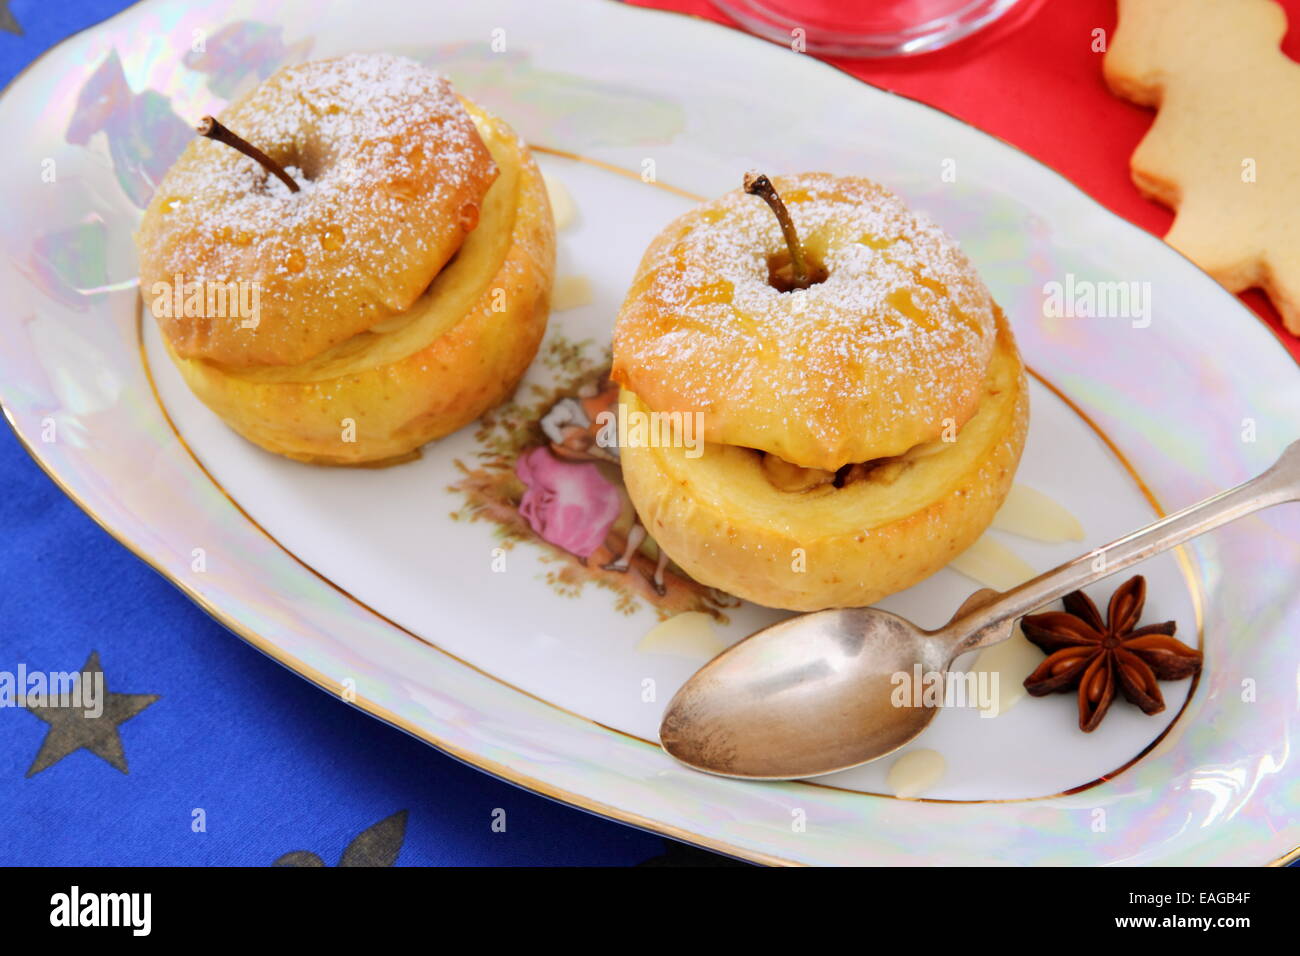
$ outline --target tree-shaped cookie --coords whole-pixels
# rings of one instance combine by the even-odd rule
[[[1130,159],[1133,181],[1144,194],[1178,211],[1166,241],[1198,264],[1233,293],[1257,286],[1267,291],[1290,331],[1300,334],[1300,66],[1279,49],[1287,28],[1285,12],[1274,0],[1119,0],[1119,26],[1103,62],[1106,80],[1115,94],[1158,110],[1154,123]]]

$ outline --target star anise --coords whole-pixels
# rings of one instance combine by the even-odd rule
[[[1026,616],[1021,623],[1026,637],[1049,655],[1023,683],[1033,697],[1078,688],[1079,727],[1089,733],[1100,724],[1114,698],[1117,685],[1127,699],[1149,715],[1162,711],[1165,706],[1157,681],[1185,679],[1200,671],[1202,654],[1174,638],[1177,623],[1170,621],[1138,627],[1146,596],[1146,580],[1138,574],[1119,587],[1111,597],[1105,622],[1094,602],[1079,590],[1063,597],[1064,610]]]

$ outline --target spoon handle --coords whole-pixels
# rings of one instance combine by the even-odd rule
[[[1010,632],[996,626],[1029,613],[1054,600],[1213,529],[1264,508],[1281,503],[1300,500],[1300,441],[1293,442],[1270,469],[1241,485],[1193,505],[1015,587],[993,601],[948,624],[939,634],[965,635],[953,652],[953,657],[1004,640]]]

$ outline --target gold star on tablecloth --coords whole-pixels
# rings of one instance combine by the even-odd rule
[[[393,866],[403,844],[408,811],[404,810],[391,815],[368,828],[352,840],[343,853],[338,867],[386,867]],[[293,851],[278,858],[272,865],[290,867],[322,867],[326,865],[320,856],[310,851]]]
[[[0,29],[18,35],[22,35],[23,31],[20,25],[12,13],[8,8],[8,0],[0,0]]]
[[[88,716],[83,706],[47,701],[30,702],[24,705],[26,709],[51,726],[33,763],[25,775],[29,778],[53,765],[75,751],[84,748],[97,755],[122,772],[127,773],[127,763],[117,726],[142,711],[158,699],[158,695],[110,693],[104,680],[102,710],[98,716]],[[103,674],[98,653],[93,651],[77,677],[78,684],[87,675]]]

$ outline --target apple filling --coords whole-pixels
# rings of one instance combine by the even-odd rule
[[[846,465],[835,471],[802,467],[770,453],[757,451],[763,473],[771,484],[780,491],[795,493],[804,492],[830,485],[835,488],[843,488],[855,483],[866,481],[882,484],[891,484],[917,460],[942,451],[950,443],[939,440],[920,444],[901,455],[881,458]]]

